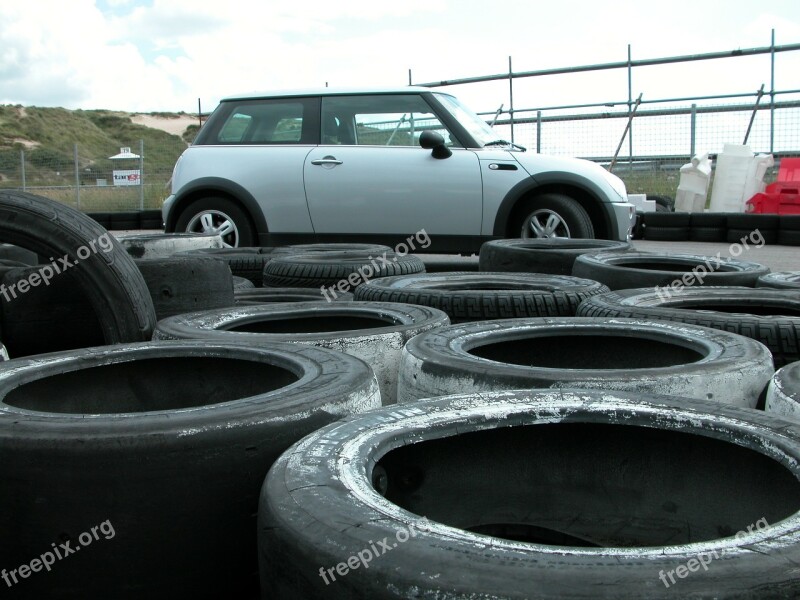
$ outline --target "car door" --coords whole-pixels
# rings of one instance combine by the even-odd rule
[[[423,230],[432,235],[478,235],[481,229],[482,207],[482,187],[479,161],[474,151],[460,147],[423,98],[417,94],[375,94],[323,97],[321,112],[321,145],[310,152],[304,164],[304,179],[307,201],[314,229],[317,234],[411,234]],[[432,158],[431,151],[419,147],[419,134],[431,130],[441,133],[453,154],[445,159]]]

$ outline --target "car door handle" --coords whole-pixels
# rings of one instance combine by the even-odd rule
[[[343,161],[339,160],[331,156],[327,156],[321,159],[315,159],[311,161],[311,165],[340,165]]]

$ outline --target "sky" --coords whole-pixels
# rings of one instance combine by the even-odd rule
[[[26,0],[0,3],[0,104],[146,112],[196,112],[199,98],[204,113],[212,109],[222,97],[256,90],[264,92],[292,88],[407,85],[410,70],[415,83],[508,72],[510,56],[515,72],[626,60],[629,44],[633,59],[723,51],[769,45],[772,28],[778,44],[800,43],[800,4],[797,0],[673,2],[626,2],[509,0],[499,3],[471,0],[226,0]],[[650,98],[749,91],[770,83],[768,56],[696,63],[684,68],[658,67],[634,76],[633,95],[645,89]],[[569,77],[515,80],[516,108],[627,99],[627,82],[624,70]],[[449,88],[477,111],[493,110],[509,101],[508,82]],[[800,89],[800,51],[777,56],[776,88]]]

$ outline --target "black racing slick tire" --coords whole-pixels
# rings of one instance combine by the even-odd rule
[[[47,276],[56,278],[68,270],[85,294],[88,302],[97,316],[105,343],[110,344],[150,339],[156,320],[155,313],[147,287],[139,270],[131,257],[108,232],[85,214],[47,198],[23,192],[1,191],[0,196],[0,237],[3,241],[17,245],[49,259],[48,264],[39,265],[38,284],[32,278],[27,281],[29,287],[39,286]],[[4,288],[3,302],[24,302],[25,291],[18,285],[19,298]]]
[[[285,302],[296,302],[315,301],[320,302],[343,301],[352,301],[354,298],[353,294],[347,293],[338,293],[335,299],[329,296],[327,297],[319,290],[311,288],[252,288],[250,289],[238,290],[234,291],[235,303],[240,306]]]
[[[322,426],[347,415],[379,406],[379,393],[373,372],[361,360],[327,349],[285,344],[247,346],[195,340],[106,346],[0,363],[0,491],[1,565],[10,571],[50,553],[52,569],[27,577],[18,570],[10,597],[92,600],[255,598],[256,594],[256,514],[259,489],[272,462],[293,443]],[[53,554],[61,546],[60,561]]]
[[[633,249],[630,242],[610,240],[548,238],[550,239],[520,239],[494,240],[484,243],[481,247],[479,257],[479,270],[489,272],[519,272],[546,273],[570,276],[575,259],[581,254],[605,251],[627,251]]]
[[[386,408],[348,418],[321,429],[292,447],[273,465],[262,490],[259,507],[259,561],[262,599],[300,600],[319,599],[378,600],[419,598],[463,600],[673,600],[677,598],[788,599],[800,597],[800,513],[800,425],[756,411],[709,402],[645,394],[559,390],[523,390],[460,395],[422,401],[412,406]]]
[[[449,320],[446,314],[434,308],[406,304],[369,302],[329,302],[309,301],[264,304],[180,315],[160,321],[154,335],[154,339],[205,339],[252,344],[283,342],[326,347],[347,353],[362,359],[374,369],[380,385],[383,404],[396,403],[397,375],[402,348],[409,339],[430,329],[448,325]]]
[[[454,393],[537,388],[583,388],[666,394],[674,396],[713,400],[722,403],[754,408],[774,371],[771,354],[764,345],[744,336],[695,326],[630,319],[571,318],[514,319],[454,325],[427,332],[409,341],[403,351],[398,380],[398,403],[405,403]]]
[[[767,390],[765,411],[800,422],[800,361],[786,365],[777,371],[773,376]]]

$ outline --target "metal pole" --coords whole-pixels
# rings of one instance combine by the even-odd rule
[[[198,96],[198,123],[199,127],[202,127],[202,115],[201,104],[201,100]]]
[[[144,210],[144,144],[143,139],[140,139],[139,144],[139,172],[139,211]]]
[[[25,155],[24,150],[20,149],[21,172],[22,191],[26,191],[26,184],[25,161]]]
[[[770,139],[769,152],[773,154],[774,146],[774,128],[775,106],[775,30],[771,29],[771,36],[770,55],[771,75],[770,100]]]
[[[764,84],[762,84],[760,88],[757,92],[757,97],[752,110],[751,116],[746,132],[743,143],[743,146],[747,144],[754,120],[757,114],[759,104],[761,99],[764,94]]]
[[[696,126],[697,108],[697,104],[692,103],[691,108],[691,114],[690,137],[690,159],[694,157],[696,153]]]
[[[77,209],[80,210],[80,176],[79,172],[78,151],[78,147],[77,143],[74,143],[73,150],[74,166],[75,182],[76,204]]]
[[[625,136],[630,132],[633,119],[640,104],[641,103],[642,93],[640,93],[629,115],[627,123],[621,139],[610,164],[607,171],[611,172],[617,161],[617,157],[625,140]]]
[[[412,71],[409,67],[408,72],[408,85],[411,86],[412,86]]]
[[[629,43],[627,48],[628,76],[628,109],[629,115],[631,115],[632,105],[632,57],[631,46]],[[632,171],[633,141],[632,116],[630,116],[628,123],[629,139],[628,137],[629,145],[629,171]]]
[[[536,150],[537,154],[541,152],[541,141],[542,119],[542,111],[537,111],[537,125],[536,146]]]
[[[509,90],[510,107],[509,110],[511,140],[513,144],[515,140],[514,123],[514,108],[513,85],[513,79],[512,58],[510,55],[508,58],[508,68]]]

